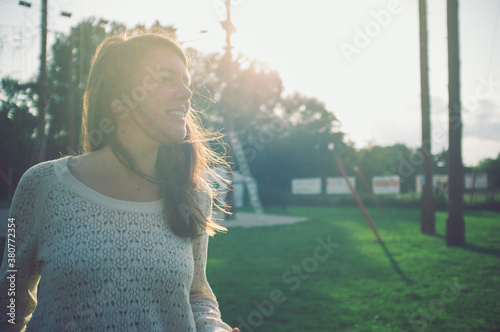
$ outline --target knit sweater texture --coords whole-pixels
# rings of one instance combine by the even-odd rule
[[[175,236],[167,225],[161,200],[150,202],[129,202],[108,197],[88,187],[73,176],[67,166],[69,156],[34,166],[22,176],[13,199],[9,217],[14,218],[10,223],[0,274],[0,331],[195,331],[231,331],[230,327],[222,321],[217,301],[207,281],[205,272],[207,255],[208,234],[191,240]],[[199,194],[200,205],[205,214],[211,217],[212,202],[209,195]]]

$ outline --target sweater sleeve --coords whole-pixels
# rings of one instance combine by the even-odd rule
[[[193,242],[194,272],[190,295],[190,301],[197,330],[197,332],[214,332],[231,331],[232,329],[222,321],[221,316],[216,298],[208,283],[206,276],[207,249],[208,247],[208,234],[205,233],[201,236],[196,238]],[[212,203],[210,198],[208,204],[205,200],[204,209],[205,213],[211,218]]]
[[[22,176],[14,195],[9,214],[9,223],[0,274],[0,331],[24,331],[29,320],[37,305],[37,289],[40,278],[40,266],[36,263],[37,247],[37,236],[35,228],[36,219],[40,214],[36,209],[43,194],[41,190],[41,176],[32,168]]]

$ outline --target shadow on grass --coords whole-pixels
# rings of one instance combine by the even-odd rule
[[[467,242],[465,247],[457,247],[457,248],[482,254],[485,254],[495,256],[500,258],[500,250],[498,249],[489,248],[483,247],[468,243]],[[428,234],[431,236],[437,237],[446,240],[446,236],[445,236],[441,234]]]
[[[410,285],[414,284],[414,281],[407,277],[403,270],[402,271],[397,262],[389,251],[384,242],[380,242],[380,244],[389,260],[393,266],[394,270],[398,273],[402,280],[403,280],[408,284],[406,285]]]

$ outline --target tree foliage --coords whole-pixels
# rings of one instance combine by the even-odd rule
[[[332,111],[327,109],[325,104],[315,98],[296,93],[287,96],[283,95],[283,83],[278,73],[259,61],[249,60],[242,56],[238,56],[228,64],[225,58],[217,54],[205,56],[194,50],[189,50],[194,63],[193,84],[195,93],[194,104],[197,109],[202,109],[207,115],[207,125],[212,128],[221,129],[225,126],[224,122],[227,117],[227,108],[232,106],[234,117],[234,130],[240,140],[253,175],[257,179],[263,201],[273,204],[285,204],[290,192],[291,178],[300,177],[330,176],[337,174],[335,158],[341,156],[347,159],[351,166],[355,151],[351,144],[344,142],[344,135],[340,130],[340,123]],[[228,92],[228,80],[231,84],[231,92]],[[235,171],[239,170],[239,165],[235,165]]]
[[[72,131],[73,141],[77,142],[79,135],[78,129],[81,125],[81,119],[84,91],[90,68],[92,57],[98,45],[107,35],[103,26],[96,24],[94,19],[89,19],[82,22],[72,29],[68,36],[60,35],[52,47],[52,55],[48,69],[49,95],[49,103],[46,111],[48,124],[47,139],[48,143],[47,155],[51,158],[56,158],[63,154],[69,154],[76,150],[76,146],[68,146],[69,134],[68,129],[70,125],[69,121],[73,121],[72,126],[78,130]],[[119,30],[121,25],[115,23],[114,27]],[[70,118],[70,112],[74,114]]]
[[[372,146],[358,150],[357,159],[358,167],[367,181],[370,183],[370,179],[374,176],[399,175],[401,179],[400,188],[402,192],[406,192],[415,190],[415,176],[421,173],[421,158],[416,150],[411,149],[403,144],[397,144],[390,146]]]
[[[9,168],[13,172],[11,180],[15,181],[21,176],[29,162],[33,139],[35,133],[36,119],[32,112],[34,105],[36,101],[34,97],[36,89],[35,84],[31,83],[20,84],[18,81],[7,78],[1,80],[0,105],[0,156],[0,170],[7,176]],[[2,199],[6,199],[7,190],[1,191]],[[1,188],[7,188],[2,182]]]
[[[490,189],[496,189],[496,190],[500,189],[500,152],[496,159],[489,158],[482,160],[479,164],[478,169],[479,171],[487,173],[489,185]]]

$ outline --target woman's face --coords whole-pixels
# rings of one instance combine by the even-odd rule
[[[149,130],[153,136],[165,142],[179,141],[185,138],[187,133],[186,124],[186,118],[190,108],[190,100],[192,96],[192,92],[189,87],[190,83],[190,78],[183,61],[175,52],[165,48],[153,48],[145,58],[132,78],[130,89],[127,96],[121,96],[132,109],[129,111],[137,113],[137,119],[142,125],[142,130]]]

